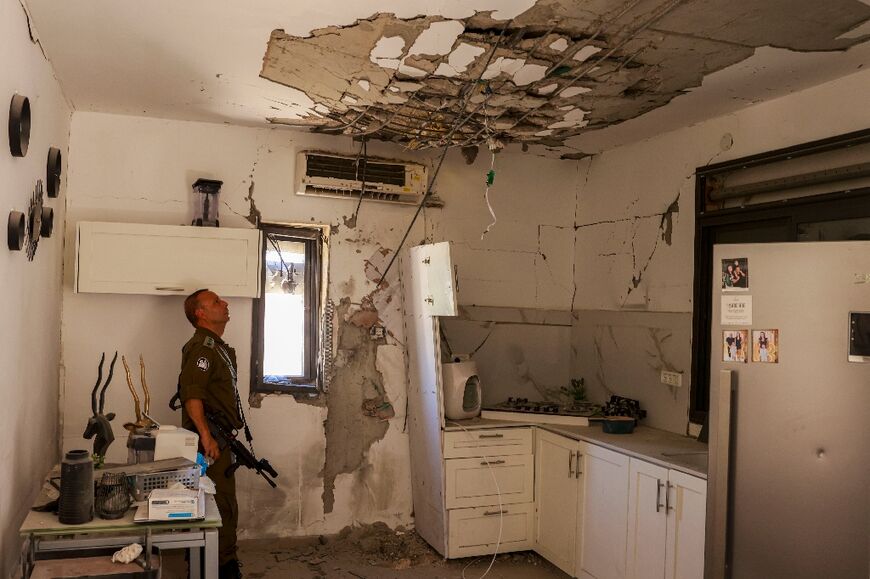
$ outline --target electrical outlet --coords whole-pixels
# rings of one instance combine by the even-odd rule
[[[385,327],[377,325],[373,325],[370,329],[370,335],[372,339],[385,339]]]
[[[678,387],[682,387],[682,373],[663,370],[662,369],[660,379],[661,383],[669,386]]]

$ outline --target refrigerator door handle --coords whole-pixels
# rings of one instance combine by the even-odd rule
[[[657,485],[656,508],[656,512],[659,513],[661,508],[665,506],[661,503],[661,491],[664,484],[660,479],[657,479]]]
[[[728,488],[730,461],[731,416],[732,392],[738,390],[731,370],[719,370],[717,381],[711,376],[710,410],[709,417],[709,448],[707,490],[707,504],[705,554],[705,579],[725,579],[727,562],[727,538]]]

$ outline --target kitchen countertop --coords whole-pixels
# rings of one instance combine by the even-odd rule
[[[603,432],[600,425],[596,423],[590,426],[570,426],[538,423],[531,421],[509,421],[476,418],[472,419],[446,422],[445,431],[467,430],[491,428],[522,427],[533,426],[574,439],[588,442],[668,468],[706,479],[707,475],[707,445],[692,438],[644,426],[637,426],[632,434],[608,434]]]

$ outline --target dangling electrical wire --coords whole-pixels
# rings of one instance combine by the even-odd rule
[[[361,188],[360,194],[357,205],[351,220],[350,220],[355,226],[357,218],[365,192],[366,182],[366,172],[368,160],[367,155],[367,139],[363,136],[360,153],[357,157],[357,171],[359,171],[360,159],[360,155],[362,156],[362,165]]]
[[[492,140],[488,123],[488,113],[484,102],[483,112],[484,114],[484,127],[486,130],[488,138],[488,144],[491,155],[491,163],[490,168],[486,176],[485,200],[489,211],[493,221],[489,224],[481,235],[480,239],[483,240],[492,228],[497,222],[497,217],[491,204],[489,197],[490,187],[494,184],[495,172],[494,168],[496,144]]]

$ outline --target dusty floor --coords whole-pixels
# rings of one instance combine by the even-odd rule
[[[337,536],[300,539],[281,539],[246,541],[240,543],[240,558],[245,579],[396,579],[434,579],[463,578],[479,579],[490,564],[491,557],[474,558],[446,561],[412,531],[392,531],[384,525],[377,524],[363,527],[347,528]],[[532,552],[499,555],[486,578],[493,579],[565,579],[569,577],[551,564]],[[163,579],[180,579],[186,576],[186,565],[180,552],[166,552],[163,563]]]

